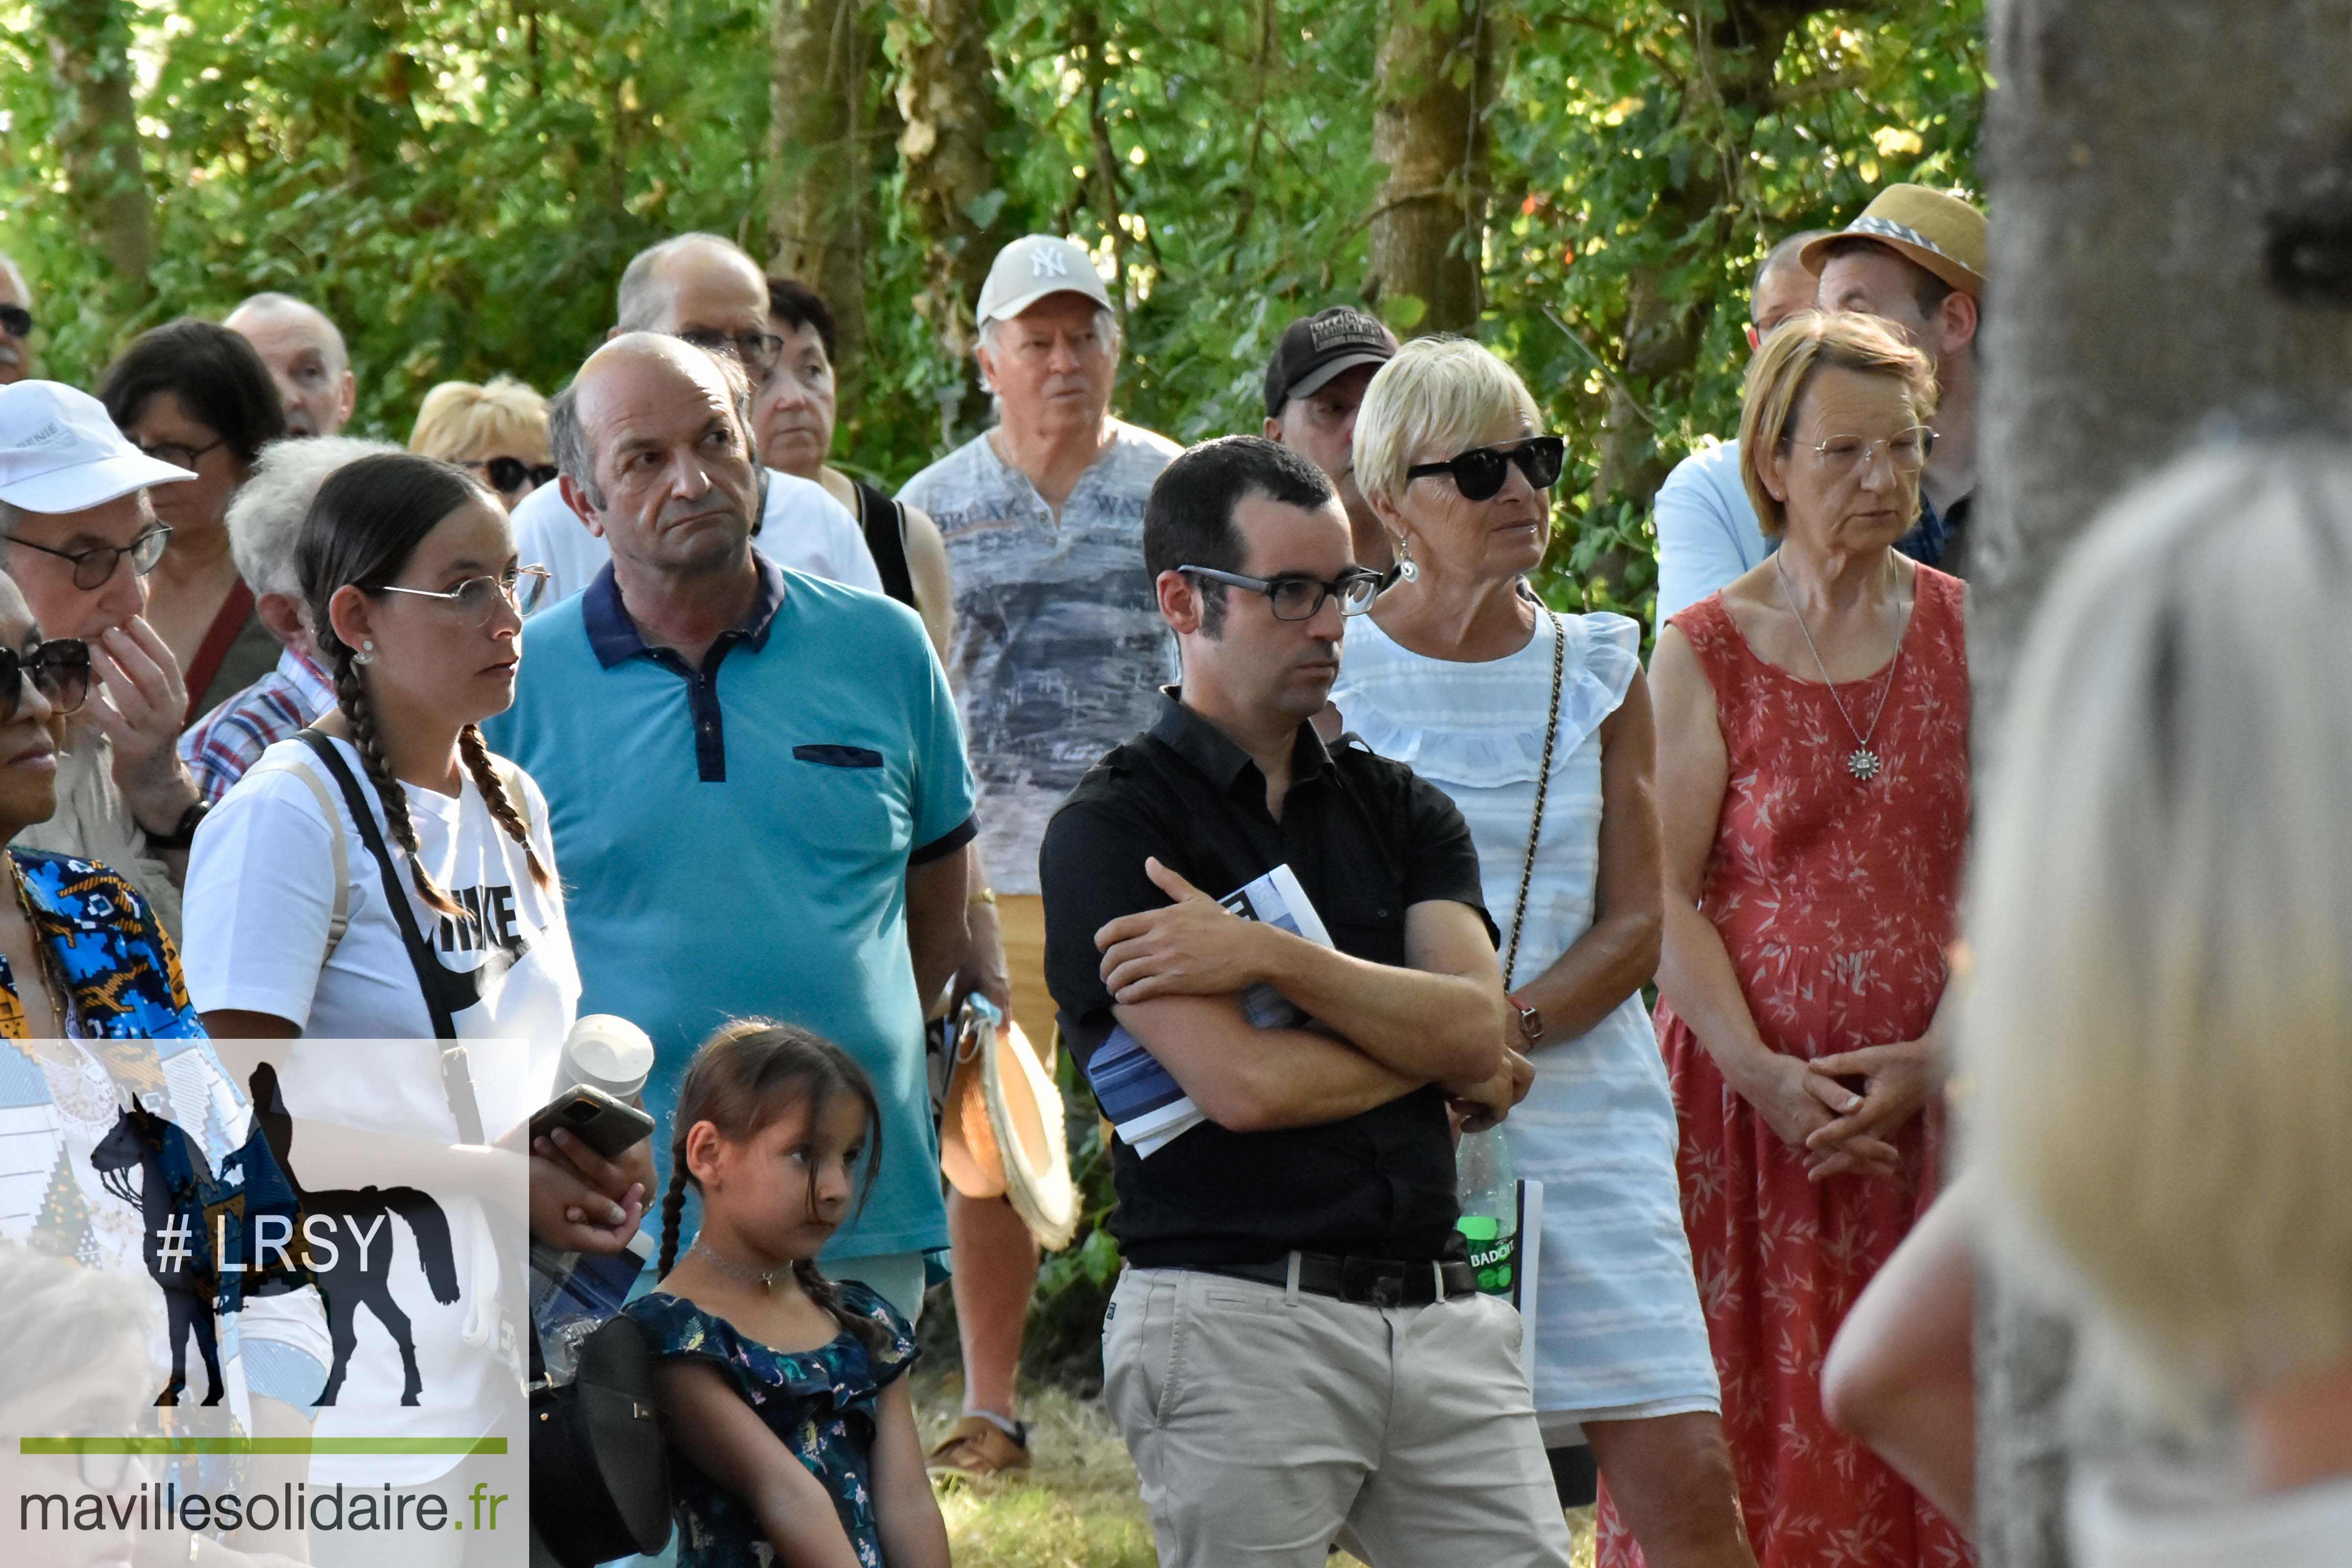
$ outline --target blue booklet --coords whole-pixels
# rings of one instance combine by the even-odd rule
[[[1171,1074],[1126,1028],[1116,1026],[1090,1058],[1086,1070],[1098,1104],[1118,1137],[1146,1159],[1206,1120]],[[1329,948],[1333,942],[1295,874],[1286,865],[1279,866],[1220,900],[1223,907],[1243,918],[1262,921]],[[1251,1024],[1257,1028],[1296,1027],[1309,1022],[1307,1016],[1270,985],[1260,984],[1242,993],[1238,1000]]]

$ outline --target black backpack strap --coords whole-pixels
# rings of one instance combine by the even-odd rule
[[[337,784],[365,845],[376,862],[387,900],[404,939],[438,1039],[457,1039],[450,1002],[453,978],[433,954],[417,924],[408,896],[375,818],[373,803],[332,742],[316,730],[305,728],[296,736],[317,755]],[[453,1070],[465,1077],[462,1095],[447,1081],[453,1069],[449,1053],[444,1052],[445,1086],[458,1119],[462,1141],[471,1143],[483,1142],[469,1078],[462,1054],[458,1054]]]

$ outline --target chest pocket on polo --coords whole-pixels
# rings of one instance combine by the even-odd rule
[[[860,769],[882,769],[885,760],[879,752],[857,746],[836,744],[808,744],[796,746],[793,754],[796,760],[833,767]]]
[[[912,823],[908,803],[903,797],[901,772],[877,749],[845,743],[811,743],[793,746],[789,788],[813,847],[858,861],[874,855],[887,856],[908,849]]]

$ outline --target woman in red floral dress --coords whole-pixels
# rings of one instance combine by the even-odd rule
[[[1746,1517],[1760,1568],[1902,1568],[1971,1562],[1960,1534],[1885,1464],[1828,1425],[1819,1394],[1822,1358],[1851,1304],[1934,1196],[1939,1121],[1933,1100],[1937,1028],[1969,826],[1969,709],[1962,585],[1891,548],[1915,520],[1935,394],[1924,359],[1868,317],[1813,314],[1794,319],[1767,343],[1751,368],[1742,433],[1748,491],[1780,548],[1760,566],[1672,620],[1654,659],[1669,895],[1657,1026],[1677,1101],[1684,1204]],[[1604,1518],[1604,1564],[1639,1563]]]

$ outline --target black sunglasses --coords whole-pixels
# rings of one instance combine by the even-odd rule
[[[72,562],[74,584],[79,589],[90,592],[100,588],[112,579],[121,560],[127,555],[137,576],[145,577],[156,567],[173,532],[169,526],[156,524],[140,531],[126,547],[99,545],[71,552],[37,544],[19,538],[9,541],[13,547],[32,550]]]
[[[1442,473],[1451,475],[1463,499],[1480,501],[1496,495],[1505,484],[1510,465],[1517,464],[1532,489],[1547,490],[1558,480],[1564,463],[1565,439],[1556,436],[1539,436],[1507,446],[1493,446],[1469,449],[1446,461],[1414,465],[1406,470],[1408,479]]]
[[[0,648],[0,724],[14,721],[21,710],[25,675],[29,674],[35,685],[57,713],[68,714],[79,710],[87,699],[90,679],[90,661],[88,645],[80,639],[52,639],[24,654],[14,648]]]
[[[531,465],[511,457],[502,456],[484,460],[467,460],[462,466],[484,472],[494,488],[505,494],[520,489],[527,479],[533,486],[544,486],[554,482],[561,473],[559,468],[552,463]]]
[[[36,320],[29,311],[21,306],[10,305],[0,305],[0,329],[19,339],[28,338],[36,327]]]

